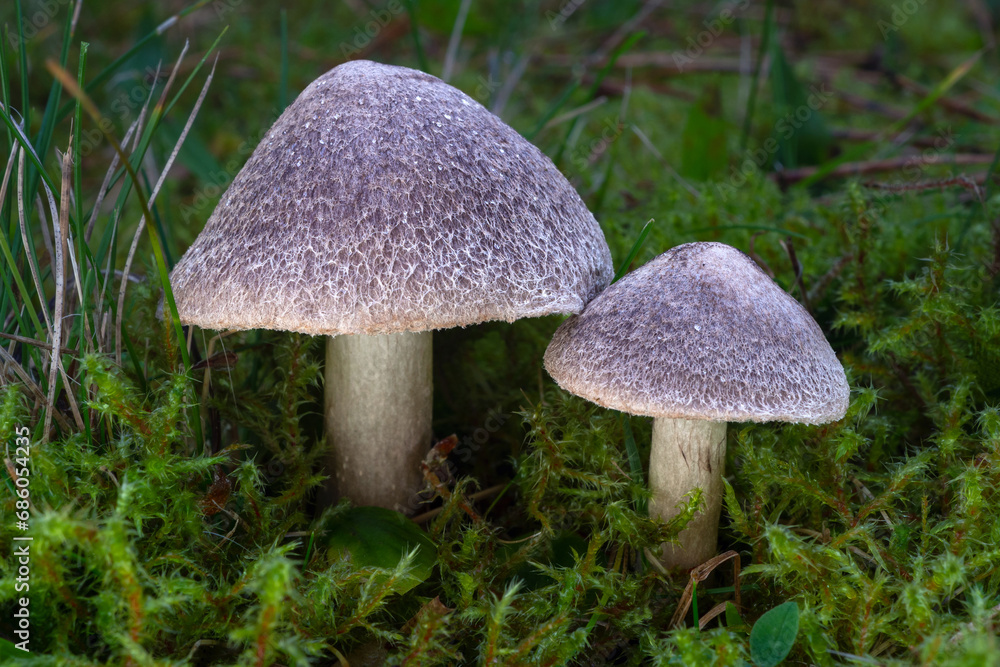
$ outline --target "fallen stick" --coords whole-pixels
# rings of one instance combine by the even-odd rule
[[[896,171],[911,166],[921,168],[932,165],[948,164],[958,166],[989,164],[993,162],[993,156],[988,154],[956,154],[948,155],[911,156],[869,161],[850,162],[839,165],[828,173],[826,177],[844,177],[875,173]],[[789,169],[773,173],[769,175],[781,184],[790,184],[809,178],[819,171],[820,167],[812,166]]]

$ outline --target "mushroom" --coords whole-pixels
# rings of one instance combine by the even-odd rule
[[[361,60],[342,64],[312,82],[274,124],[221,199],[204,229],[171,273],[171,281],[181,321],[212,329],[275,329],[330,336],[327,343],[325,412],[327,437],[333,449],[325,465],[331,477],[323,504],[340,494],[359,505],[406,506],[421,483],[420,463],[431,444],[432,380],[432,330],[499,320],[577,312],[612,280],[611,255],[599,225],[570,184],[543,153],[468,95],[423,72]]]
[[[650,516],[668,519],[676,515],[685,495],[698,487],[702,492],[702,509],[679,535],[679,546],[664,545],[663,557],[669,566],[691,568],[715,556],[722,499],[727,421],[777,421],[818,424],[842,419],[848,406],[849,390],[844,370],[816,322],[803,307],[776,284],[745,254],[722,243],[690,243],[671,249],[604,290],[580,315],[569,318],[556,332],[544,356],[545,368],[563,389],[606,407],[654,418],[650,460]]]

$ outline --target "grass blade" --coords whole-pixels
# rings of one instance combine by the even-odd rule
[[[16,18],[18,26],[18,48],[20,76],[21,80],[21,111],[24,127],[31,127],[31,111],[29,89],[29,76],[24,29],[25,23],[22,10],[22,4],[21,0],[16,0]]]
[[[774,0],[767,0],[763,29],[757,60],[751,82],[747,103],[747,108],[745,113],[740,145],[740,153],[744,152],[747,147],[752,126],[752,122],[754,113],[759,79],[765,56],[768,52],[773,19]]]
[[[429,63],[422,45],[419,33],[419,23],[417,11],[419,0],[404,0],[405,2],[410,19],[411,33],[420,69],[425,72],[429,72]]]
[[[11,95],[10,86],[9,67],[7,59],[7,54],[6,45],[0,39],[0,100],[4,109],[11,108]],[[8,147],[12,146],[14,140],[9,128],[5,128],[8,142]]]
[[[556,100],[542,116],[539,120],[534,129],[524,136],[530,142],[540,132],[559,111],[563,107],[570,97],[579,87],[581,83],[581,79],[577,78],[568,84],[561,94]]]
[[[836,158],[825,163],[813,174],[797,183],[797,187],[808,187],[824,178],[834,170],[839,165],[856,160],[867,154],[869,150],[880,145],[887,136],[898,134],[918,115],[927,109],[964,77],[971,69],[974,64],[980,60],[985,51],[981,50],[955,68],[924,97],[910,112],[873,140],[859,145],[852,150],[848,150]]]
[[[152,189],[149,199],[150,204],[154,203],[183,144],[203,103],[214,76],[215,64],[207,77],[200,94],[171,154],[161,170],[160,178]],[[120,360],[121,356],[122,333],[125,297],[128,284],[127,277],[130,273],[133,260],[145,225],[142,218],[138,224],[123,270],[125,278],[121,280],[118,301],[118,308],[116,326],[116,346],[115,350],[116,358]],[[156,231],[151,230],[151,236],[162,237],[162,229],[156,225]]]
[[[622,412],[621,417],[624,436],[624,442],[628,458],[630,475],[634,483],[640,487],[645,487],[645,480],[643,468],[631,425],[631,415]],[[648,504],[644,498],[636,499],[638,511],[643,514],[648,514]]]
[[[287,10],[282,8],[280,14],[280,77],[279,86],[278,109],[282,111],[286,108],[288,103],[289,79],[288,33]]]
[[[44,320],[46,325],[44,329],[39,328],[35,335],[38,339],[45,340],[49,338],[48,334],[52,332],[52,324],[46,304],[45,294],[36,259],[32,251],[33,245],[30,241],[27,229],[27,219],[24,188],[25,173],[26,169],[24,159],[25,152],[22,147],[18,153],[17,193],[18,213],[22,242],[26,250],[25,254],[34,282]],[[30,302],[30,296],[23,294],[25,303]]]
[[[62,90],[58,81],[53,80],[43,114],[41,127],[35,139],[34,144],[39,155],[47,155],[51,144],[57,121],[57,112],[61,98]],[[75,24],[74,20],[67,20],[65,23],[59,61],[62,67],[66,67]],[[29,173],[28,192],[34,192],[37,184],[36,177],[33,173]],[[80,0],[75,3],[79,9]]]
[[[208,4],[212,0],[200,0],[194,4],[180,11],[163,21],[152,31],[139,40],[135,44],[96,75],[82,90],[89,93],[111,78],[120,67],[131,59],[133,55],[139,51],[151,41],[164,33],[185,17]],[[72,110],[74,103],[69,101],[59,109],[58,118],[63,119]]]
[[[631,35],[614,51],[606,64],[600,69],[587,93],[586,102],[595,99],[602,83],[611,69],[620,57],[645,36],[645,32],[640,31]],[[566,147],[580,119],[576,118],[569,126],[557,150],[553,161],[556,165],[560,164]],[[620,117],[617,122],[624,123],[624,117]]]
[[[134,165],[139,165],[144,157],[152,138],[160,124],[161,119],[167,116],[178,102],[185,91],[198,74],[210,55],[218,46],[229,28],[225,28],[220,33],[196,66],[192,70],[168,103],[164,105],[162,100],[154,107],[152,117],[143,131],[137,130],[138,135],[142,137],[138,142],[133,154]],[[107,187],[113,188],[127,171],[122,167],[111,179]],[[118,198],[118,204],[123,203],[129,191],[124,187]],[[164,95],[173,80],[172,77],[165,88]],[[184,52],[189,46],[185,43]]]
[[[471,0],[461,0],[461,2],[453,26],[446,52],[445,60],[441,77],[441,80],[447,83],[450,79],[453,72],[458,51],[461,41],[462,34],[471,4]]]
[[[64,245],[65,236],[60,233],[62,215],[58,218],[52,220],[55,237],[55,250],[54,254],[55,270],[55,287],[54,310],[51,341],[52,347],[49,363],[49,375],[48,392],[42,436],[42,444],[48,441],[53,415],[56,411],[55,400],[57,381],[61,368],[62,325],[64,304],[65,282],[64,270],[65,266]],[[69,179],[64,176],[69,169],[72,156],[71,151],[67,151],[63,159],[63,169],[64,177],[61,192],[61,199],[68,212],[68,196]],[[71,387],[66,387],[67,395]]]
[[[79,88],[74,79],[54,61],[46,60],[46,66],[52,75],[60,79],[64,87],[76,98],[102,131],[106,139],[112,146],[121,159],[136,192],[136,196],[146,223],[151,229],[149,236],[162,287],[164,291],[164,299],[170,315],[185,371],[191,370],[190,355],[171,288],[161,240],[158,234],[153,231],[155,227],[147,200],[143,194],[139,178],[123,149],[108,129],[103,129],[111,126],[83,90]],[[204,445],[199,420],[191,420],[198,448],[203,449]],[[197,405],[197,395],[195,395],[195,405]]]
[[[640,251],[652,229],[654,219],[650,218],[645,224],[623,263],[614,277],[613,282],[615,282],[627,274],[630,266]]]
[[[21,275],[16,269],[16,264],[8,240],[8,236],[0,233],[0,251],[3,255],[9,270],[4,272],[4,281],[7,292],[5,295],[10,303],[11,309],[19,313],[20,309],[15,309],[16,297],[10,293],[8,273],[12,276],[22,297],[22,301],[34,326],[36,335],[42,334],[45,330],[39,320],[26,286]],[[7,189],[15,159],[15,153],[18,149],[16,147],[12,149],[0,188],[0,202],[5,202]]]

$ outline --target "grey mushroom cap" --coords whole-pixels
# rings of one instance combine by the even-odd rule
[[[568,181],[542,152],[470,97],[431,75],[405,68],[355,60],[332,69],[308,86],[272,127],[223,196],[204,229],[173,270],[171,282],[182,322],[212,329],[279,329],[315,334],[382,334],[461,326],[487,321],[577,312],[609,283],[613,274],[610,253],[599,225]]]
[[[590,303],[581,315],[571,317],[559,327],[545,354],[544,366],[561,387],[600,405],[635,414],[666,418],[720,421],[782,421],[813,424],[825,423],[843,418],[849,403],[849,388],[843,368],[814,318],[743,253],[722,243],[692,243],[673,248],[610,286]]]

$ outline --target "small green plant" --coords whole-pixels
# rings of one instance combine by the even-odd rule
[[[373,566],[392,571],[399,564],[405,564],[406,576],[393,583],[392,590],[402,594],[429,578],[437,560],[437,545],[415,524],[397,512],[380,507],[338,507],[321,525],[317,547],[330,549],[332,558],[348,558],[358,567]]]
[[[752,663],[757,667],[774,667],[782,662],[791,651],[798,633],[799,613],[797,603],[788,601],[764,613],[754,624],[749,637],[749,645]]]

